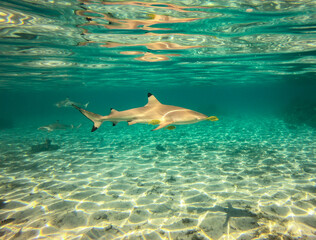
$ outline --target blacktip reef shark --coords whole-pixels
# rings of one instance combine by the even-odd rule
[[[50,132],[56,130],[64,130],[78,128],[82,125],[80,123],[78,126],[63,124],[58,121],[55,122],[55,123],[43,126],[38,128],[38,130],[42,130]]]
[[[64,107],[72,107],[74,105],[85,108],[87,108],[89,104],[89,102],[85,103],[87,104],[82,104],[71,101],[69,98],[66,98],[66,99],[56,103],[55,106],[59,108]]]
[[[151,131],[158,130],[164,128],[171,130],[175,128],[174,126],[168,126],[172,124],[177,125],[190,124],[199,122],[205,120],[216,121],[219,119],[214,116],[209,117],[201,113],[188,109],[176,106],[166,105],[162,104],[150,93],[148,93],[148,102],[145,106],[131,109],[123,111],[118,111],[112,108],[110,114],[106,116],[104,116],[90,112],[79,107],[75,105],[72,105],[81,112],[85,116],[93,122],[93,126],[91,132],[93,132],[99,128],[104,121],[108,121],[112,122],[114,127],[118,122],[122,122],[124,121],[128,122],[128,125],[132,125],[138,123],[142,123],[154,125],[160,125]]]

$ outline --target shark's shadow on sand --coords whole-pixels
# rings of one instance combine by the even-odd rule
[[[46,139],[44,143],[43,144],[39,144],[33,145],[31,146],[30,153],[37,153],[49,151],[54,151],[59,149],[61,147],[58,145],[54,145],[50,143],[53,142],[49,139]]]
[[[258,217],[257,214],[254,213],[246,209],[233,208],[232,204],[231,203],[227,203],[228,207],[226,208],[219,206],[212,207],[208,208],[198,207],[189,207],[187,208],[188,212],[192,212],[196,211],[198,213],[209,211],[210,212],[222,212],[226,213],[226,219],[223,225],[224,227],[227,226],[228,223],[231,217]]]

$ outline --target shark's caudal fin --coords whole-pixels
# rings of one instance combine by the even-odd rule
[[[101,125],[103,121],[102,120],[103,116],[98,114],[93,113],[85,110],[73,104],[72,106],[79,110],[82,114],[92,121],[94,124],[92,128],[91,132],[93,132],[98,129]]]

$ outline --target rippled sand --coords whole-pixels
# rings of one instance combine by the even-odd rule
[[[47,133],[37,131],[32,127],[25,129],[20,128],[2,131],[0,137],[1,158],[0,181],[0,193],[3,200],[0,204],[1,235],[3,239],[33,239],[41,237],[45,239],[224,239],[316,239],[316,193],[315,130],[304,126],[299,126],[295,129],[288,129],[284,123],[276,119],[231,119],[225,117],[214,123],[205,122],[188,126],[178,126],[176,130],[170,131],[164,130],[153,132],[149,131],[153,126],[140,125],[128,126],[121,124],[115,127],[105,124],[95,133],[90,132],[90,125],[84,125],[80,129]],[[47,137],[62,148],[58,150],[33,154],[29,152],[31,145],[42,143]]]

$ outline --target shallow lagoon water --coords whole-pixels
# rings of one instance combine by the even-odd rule
[[[1,210],[1,218],[15,218],[14,222],[2,227],[1,232],[10,237],[23,228],[22,239],[32,239],[40,236],[49,239],[251,239],[258,238],[263,239],[281,236],[292,239],[313,239],[315,231],[315,130],[303,127],[290,131],[282,121],[273,118],[261,119],[237,119],[228,117],[209,126],[207,122],[183,127],[173,131],[163,130],[155,132],[148,131],[148,126],[106,126],[92,137],[86,128],[91,126],[85,123],[82,128],[61,133],[39,133],[31,129],[18,128],[2,132],[1,196],[8,201]],[[29,153],[30,139],[48,138],[53,139],[53,143],[62,146],[59,150],[33,154]],[[20,132],[18,136],[13,133]]]
[[[190,239],[316,239],[316,168],[315,151],[316,147],[315,50],[315,1],[167,1],[161,2],[105,1],[29,1],[2,1],[0,16],[0,111],[0,236],[4,239]],[[56,103],[67,98],[83,104],[89,102],[87,110],[107,116],[111,108],[122,110],[146,105],[148,92],[152,93],[164,104],[180,106],[218,117],[219,121],[176,126],[174,130],[149,131],[155,126],[144,124],[129,125],[121,123],[114,127],[106,122],[95,132],[91,132],[92,123],[73,108],[56,108]],[[37,129],[57,121],[76,128],[46,132]]]

